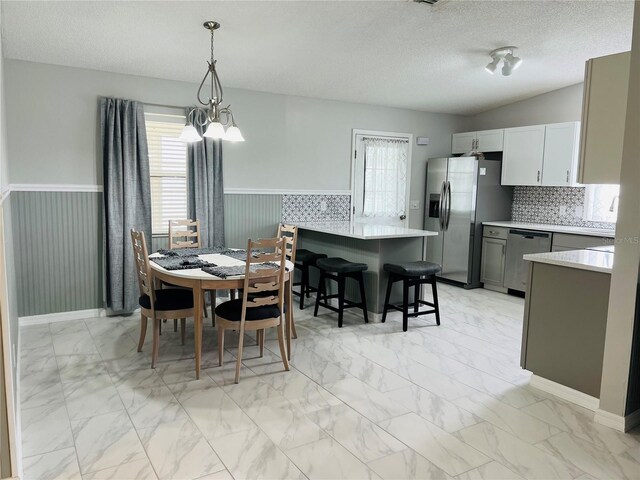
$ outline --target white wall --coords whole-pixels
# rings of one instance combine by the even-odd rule
[[[350,186],[350,171],[351,129],[356,128],[400,132],[429,137],[432,141],[428,147],[413,147],[411,190],[411,198],[423,201],[427,158],[450,154],[450,133],[471,128],[468,117],[280,95],[234,89],[225,89],[225,102],[231,103],[236,119],[246,139],[242,144],[223,144],[225,188],[256,188],[324,190],[348,190]],[[102,184],[102,173],[99,161],[98,96],[112,96],[168,105],[189,105],[194,103],[197,88],[194,84],[11,60],[6,60],[8,130],[10,167],[9,172],[11,184],[33,183],[60,184]],[[412,226],[421,226],[422,212],[411,212]]]
[[[473,117],[474,128],[479,130],[525,126],[576,121],[581,119],[582,106],[583,84],[580,83],[497,108],[478,114]]]

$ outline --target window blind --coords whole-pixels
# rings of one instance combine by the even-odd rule
[[[152,234],[168,234],[168,220],[173,219],[188,219],[187,206],[187,154],[186,145],[179,138],[184,124],[185,118],[178,124],[173,118],[169,121],[156,121],[158,115],[146,116],[146,125],[149,156],[152,209]]]

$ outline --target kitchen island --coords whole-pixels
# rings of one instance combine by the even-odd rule
[[[589,408],[597,408],[599,400],[611,275],[614,255],[614,246],[608,246],[591,249],[564,251],[524,255],[524,260],[529,261],[529,279],[526,292],[521,357],[521,366],[534,374],[531,381],[532,386],[551,392]]]
[[[368,311],[372,313],[372,318],[379,319],[382,313],[388,275],[382,268],[385,263],[416,261],[423,260],[426,238],[430,236],[437,236],[438,232],[367,223],[349,222],[308,222],[295,224],[299,229],[298,246],[318,253],[323,253],[331,257],[341,257],[354,262],[366,263],[369,269],[364,272]],[[359,300],[359,292],[356,283],[347,282],[346,295],[348,299]],[[402,298],[400,284],[393,286],[391,302],[400,302]],[[316,287],[318,279],[316,272],[312,270],[311,284]],[[333,289],[336,285],[330,285]]]

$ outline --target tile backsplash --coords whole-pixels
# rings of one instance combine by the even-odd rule
[[[584,207],[585,187],[538,187],[520,186],[514,188],[514,198],[512,206],[512,221],[561,225],[608,229],[616,228],[614,223],[604,222],[585,221],[581,215]],[[566,206],[566,211],[565,215],[560,215],[560,206]]]
[[[282,222],[311,222],[334,221],[350,221],[351,196],[347,194],[343,195],[318,195],[296,194],[284,194],[282,200]],[[326,205],[326,210],[321,208]]]

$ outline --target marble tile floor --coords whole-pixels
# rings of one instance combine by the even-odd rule
[[[267,335],[265,355],[260,359],[254,338],[247,336],[240,384],[233,383],[237,336],[227,335],[224,367],[217,367],[216,335],[209,320],[205,320],[203,374],[195,380],[191,324],[183,347],[170,322],[164,325],[158,368],[150,369],[150,333],[142,353],[135,351],[140,324],[137,317],[94,318],[21,328],[21,392],[23,466],[25,479],[360,479],[640,479],[640,432],[620,433],[593,422],[593,413],[527,386],[529,374],[518,367],[523,300],[483,290],[465,290],[441,284],[442,325],[436,328],[432,316],[411,320],[408,333],[402,333],[400,313],[392,313],[386,323],[364,324],[357,314],[347,314],[344,327],[338,330],[335,314],[326,312],[314,319],[311,308],[295,312],[299,339],[293,341],[292,370],[284,373],[274,330]]]

